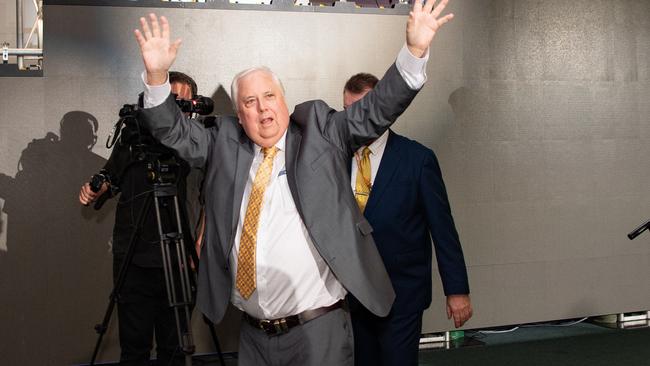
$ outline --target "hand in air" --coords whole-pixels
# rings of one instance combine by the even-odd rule
[[[142,30],[137,29],[134,31],[135,37],[139,44],[147,75],[147,83],[150,85],[159,85],[164,83],[167,79],[167,74],[177,55],[182,40],[178,39],[170,44],[170,28],[168,20],[162,15],[159,20],[156,15],[151,13],[148,20],[143,17],[139,18]]]
[[[427,50],[436,34],[440,28],[455,16],[451,13],[441,17],[440,15],[447,5],[449,0],[442,0],[436,7],[437,0],[427,0],[423,7],[422,0],[416,0],[412,10],[409,14],[406,31],[407,34],[406,39],[407,46],[412,54],[417,57],[422,57]]]

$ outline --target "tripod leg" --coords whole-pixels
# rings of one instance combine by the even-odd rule
[[[120,268],[118,276],[110,295],[110,299],[102,323],[95,326],[95,330],[99,334],[91,360],[89,365],[94,365],[104,336],[108,328],[113,311],[121,290],[124,284],[128,270],[135,252],[135,243],[139,234],[138,230],[134,230],[130,238],[127,253]],[[151,203],[153,199],[153,194],[148,194],[144,204],[139,213],[137,219],[137,228],[141,228],[144,224],[144,220],[148,213],[151,207]]]
[[[215,348],[219,358],[220,364],[223,366],[225,366],[225,363],[218,338],[216,332],[214,323],[211,322],[207,317],[203,316],[203,320],[207,325],[209,329]]]
[[[176,322],[178,342],[185,356],[185,362],[187,366],[192,366],[191,356],[195,350],[191,328],[191,322],[192,298],[186,251],[184,243],[175,186],[163,185],[156,185],[155,190],[156,199],[154,200],[155,204],[160,240],[162,258],[169,304],[173,309]],[[160,202],[161,198],[171,198],[173,202],[173,208],[176,225],[176,231],[167,232],[163,230],[163,221],[161,215]],[[177,272],[172,265],[171,245],[174,245],[176,257]],[[177,283],[180,287],[180,302],[178,294]]]
[[[182,229],[182,225],[179,213],[180,213],[177,195],[173,197],[173,198],[176,215],[176,219],[179,235],[176,244],[176,250],[181,288],[182,300],[181,298],[182,307],[185,313],[186,324],[183,344],[185,353],[194,353],[195,348],[191,328],[191,320],[190,322],[193,302],[192,290],[190,278],[190,267],[186,250]]]

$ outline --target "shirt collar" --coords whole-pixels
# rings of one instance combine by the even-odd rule
[[[275,145],[278,149],[280,151],[285,151],[286,143],[286,137],[288,129],[286,129],[281,138],[277,141]],[[262,149],[259,145],[255,144],[254,143],[254,147],[255,155],[261,154],[261,149]]]
[[[368,146],[371,152],[371,154],[375,154],[379,151],[383,151],[389,135],[389,130],[386,130],[384,133],[369,145]],[[366,146],[363,146],[357,150],[357,154],[361,154],[363,150]]]

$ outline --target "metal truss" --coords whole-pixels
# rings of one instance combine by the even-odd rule
[[[24,36],[24,0],[16,0],[16,48],[9,48],[9,42],[2,42],[2,64],[8,64],[10,56],[16,56],[18,70],[27,70],[26,61],[36,61],[29,65],[41,71],[43,62],[43,0],[32,0],[37,15],[26,42]],[[36,42],[36,47],[29,48],[33,38]]]

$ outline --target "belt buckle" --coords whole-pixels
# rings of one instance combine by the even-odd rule
[[[275,332],[275,330],[273,326],[272,325],[272,321],[268,320],[260,320],[259,323],[259,328],[269,335],[273,335]]]
[[[286,318],[280,318],[282,319],[278,319],[273,322],[277,333],[279,334],[283,334],[288,332],[289,331],[289,327],[286,321]]]
[[[269,335],[278,335],[286,333],[289,331],[289,325],[288,327],[285,317],[280,319],[272,320],[260,320],[259,325],[262,330]]]

